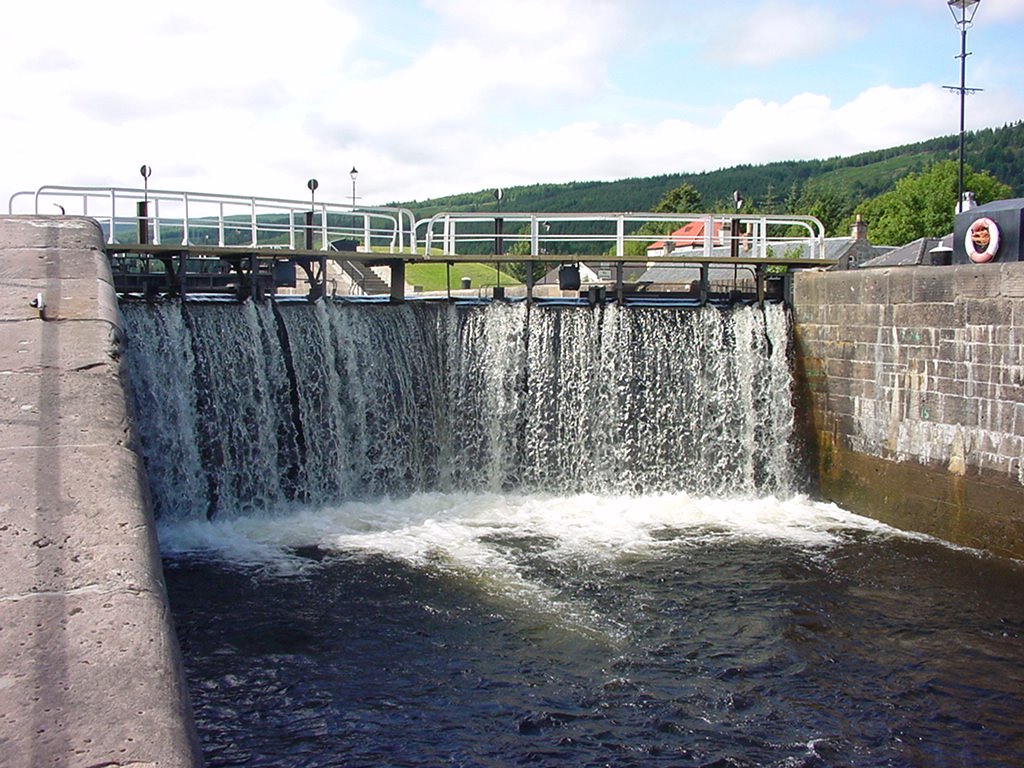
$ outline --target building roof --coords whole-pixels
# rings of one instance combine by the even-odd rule
[[[858,268],[868,262],[882,257],[892,250],[892,246],[876,246],[864,239],[845,237],[836,237],[824,239],[824,251],[819,256],[824,259],[837,262],[833,269],[841,270]],[[701,269],[697,266],[681,264],[657,264],[650,267],[640,278],[640,282],[662,284],[680,284],[699,279]],[[803,259],[812,258],[811,244],[804,240],[773,242],[771,248],[773,255],[778,256]],[[741,277],[746,273],[752,274],[750,266],[712,265],[710,278],[714,280],[727,275],[730,279],[738,269]],[[725,258],[730,257],[730,249],[726,246],[711,249],[711,256]]]
[[[860,268],[875,268],[918,265],[928,263],[928,257],[931,250],[937,247],[943,247],[952,248],[953,240],[953,234],[951,233],[942,238],[921,238],[898,248],[891,248],[885,253],[860,263]]]
[[[668,239],[655,242],[646,247],[648,251],[656,250],[660,251],[665,249],[667,241],[675,248],[704,247],[705,221],[693,221],[686,224],[671,233]],[[713,242],[721,243],[722,227],[722,221],[714,221],[712,232]]]

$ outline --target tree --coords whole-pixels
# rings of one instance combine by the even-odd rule
[[[695,213],[700,212],[703,206],[702,197],[696,188],[687,182],[666,193],[652,210],[656,213]],[[679,226],[668,222],[647,222],[638,227],[633,234],[651,238],[647,241],[636,241],[626,242],[625,251],[627,255],[642,255],[646,250],[650,242],[656,241],[658,237],[669,234]]]
[[[876,243],[899,246],[924,237],[942,237],[953,230],[958,186],[958,163],[950,160],[936,163],[922,173],[909,175],[899,180],[893,189],[858,205],[854,213],[862,215],[869,226],[871,240]],[[1013,196],[1011,188],[986,172],[977,173],[965,165],[964,188],[973,192],[976,200],[980,204]]]
[[[658,213],[693,213],[700,212],[703,206],[701,194],[694,186],[688,183],[684,183],[666,193],[653,210]]]
[[[854,209],[854,204],[850,197],[827,185],[809,180],[798,193],[795,186],[787,200],[787,214],[813,216],[823,223],[826,234],[840,234],[848,229],[847,223]]]
[[[527,282],[529,261],[513,261],[503,264],[503,270],[522,284]],[[510,256],[529,256],[531,252],[531,245],[529,239],[519,239],[511,244],[505,252]],[[534,281],[540,280],[552,266],[550,262],[534,261],[532,270]],[[524,238],[528,237],[530,233],[529,227],[525,226],[520,228],[518,234]]]

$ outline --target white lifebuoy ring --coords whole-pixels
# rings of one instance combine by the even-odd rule
[[[964,241],[965,250],[972,263],[986,263],[993,260],[999,248],[1000,236],[998,225],[992,220],[988,218],[980,218],[972,222],[966,233]]]

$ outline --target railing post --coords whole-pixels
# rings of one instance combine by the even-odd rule
[[[414,255],[417,253],[416,231],[415,220],[411,213],[405,209],[399,209],[398,218],[398,222],[399,237],[398,241],[400,250],[404,249],[405,245],[404,240],[404,227],[403,222],[406,214],[409,213],[409,245],[410,253]]]
[[[250,198],[251,206],[251,246],[256,247],[258,243],[257,231],[256,198]]]
[[[182,245],[188,246],[190,243],[190,229],[189,206],[189,199],[187,193],[183,193],[182,197],[183,201],[183,226]]]
[[[218,246],[225,246],[225,226],[224,207],[224,203],[220,201],[219,205],[218,228]]]
[[[114,189],[110,189],[110,209],[111,213],[110,228],[108,239],[108,244],[113,244],[117,241],[115,239],[116,217],[116,193]]]
[[[616,254],[618,258],[624,257],[625,233],[625,216],[619,215],[616,222]]]

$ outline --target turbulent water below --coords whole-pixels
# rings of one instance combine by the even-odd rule
[[[1024,749],[1024,568],[899,531],[804,498],[727,500],[676,495],[564,496],[441,493],[295,510],[291,514],[222,520],[165,521],[159,526],[168,585],[208,766],[1019,766]]]

